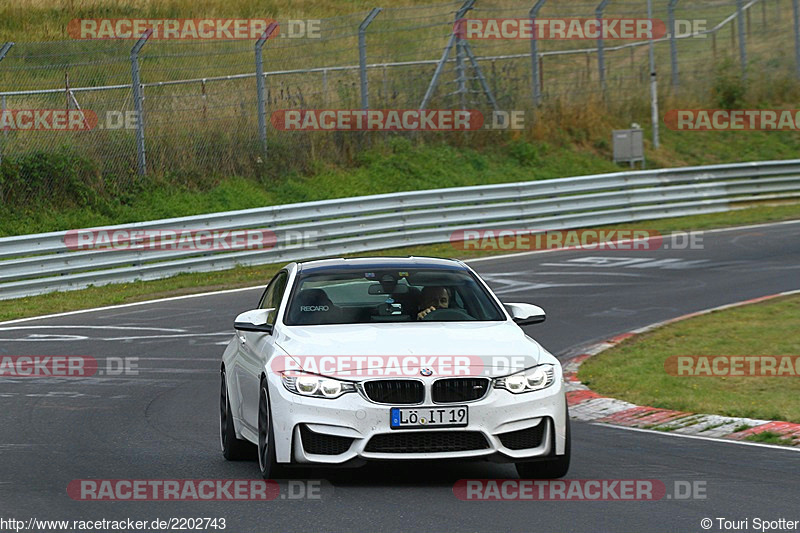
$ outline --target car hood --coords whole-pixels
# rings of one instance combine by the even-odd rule
[[[492,377],[502,376],[543,363],[558,364],[556,359],[511,321],[478,323],[436,323],[366,324],[282,327],[276,334],[275,343],[290,356],[298,367],[306,372],[331,375],[331,365],[337,365],[334,373],[339,377],[354,377],[354,373],[362,377],[365,369],[370,368],[371,375],[392,376],[419,376],[421,370],[433,370],[433,377],[452,375],[480,375]]]

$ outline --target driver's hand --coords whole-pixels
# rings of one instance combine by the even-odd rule
[[[426,309],[422,311],[419,312],[417,316],[419,321],[431,312],[437,309],[435,306],[431,306]]]

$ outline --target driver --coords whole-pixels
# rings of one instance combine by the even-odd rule
[[[422,289],[420,304],[420,310],[417,315],[417,319],[420,320],[433,311],[439,309],[445,309],[449,307],[449,293],[445,287],[437,286],[429,286]]]

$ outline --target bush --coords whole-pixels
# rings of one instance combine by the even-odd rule
[[[0,199],[6,207],[32,208],[46,206],[55,208],[66,207],[79,207],[98,204],[106,197],[104,181],[94,162],[65,147],[52,152],[38,151],[4,158],[0,167]]]
[[[744,107],[744,99],[747,92],[746,82],[741,78],[739,67],[733,63],[730,59],[726,59],[716,70],[714,84],[712,88],[712,99],[719,108],[728,110],[737,109]]]

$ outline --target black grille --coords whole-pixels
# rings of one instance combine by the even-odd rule
[[[302,424],[300,430],[303,448],[306,453],[322,455],[338,455],[344,453],[349,450],[353,439],[346,437],[328,435],[314,432]]]
[[[377,380],[364,383],[364,390],[368,398],[374,402],[390,404],[417,404],[423,402],[424,398],[424,386],[422,382],[414,380]]]
[[[386,453],[427,453],[478,450],[488,448],[488,444],[482,433],[469,431],[442,431],[432,432],[424,432],[381,434],[371,438],[366,447],[365,452]]]
[[[541,445],[543,439],[545,427],[547,426],[543,420],[537,426],[521,430],[505,433],[498,435],[498,436],[504,447],[515,450],[535,448]]]
[[[477,400],[483,397],[488,390],[489,382],[488,378],[450,378],[437,380],[433,385],[432,390],[432,398],[434,402],[441,403],[456,403]]]

